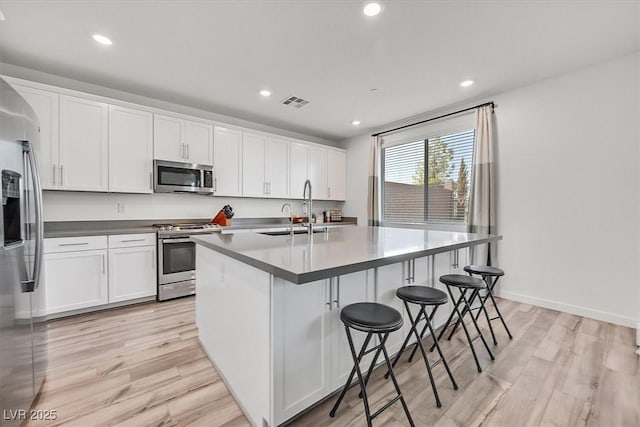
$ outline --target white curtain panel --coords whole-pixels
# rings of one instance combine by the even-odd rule
[[[496,232],[496,177],[494,153],[493,105],[478,107],[475,112],[475,138],[473,162],[473,170],[469,212],[469,233],[491,234]],[[495,244],[477,246],[471,253],[471,262],[475,264],[482,264],[491,265],[492,260],[495,260],[496,252]]]
[[[368,226],[378,226],[380,221],[380,215],[379,202],[380,196],[378,164],[379,150],[379,142],[378,137],[372,135],[371,140],[369,166],[368,189]]]

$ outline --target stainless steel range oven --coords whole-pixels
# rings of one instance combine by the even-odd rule
[[[212,224],[160,224],[155,226],[158,230],[158,290],[157,297],[158,301],[162,301],[195,294],[195,279],[196,275],[195,264],[195,243],[189,239],[189,235],[216,232],[219,228]]]

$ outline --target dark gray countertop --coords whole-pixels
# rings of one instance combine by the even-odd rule
[[[465,233],[382,227],[340,227],[325,233],[316,233],[311,240],[307,234],[295,235],[293,239],[288,236],[268,236],[254,233],[228,234],[214,234],[195,236],[191,239],[204,247],[224,254],[259,269],[297,284],[301,284],[349,273],[412,259],[499,240],[503,236]]]
[[[74,221],[44,222],[44,238],[72,237],[104,235],[150,233],[157,232],[151,225],[166,223],[202,223],[210,221],[210,219],[158,219],[154,220],[124,220],[102,221]],[[233,218],[231,226],[220,227],[221,230],[258,229],[267,228],[281,228],[289,225],[288,219],[284,217],[269,218]],[[344,218],[343,222],[317,224],[321,226],[329,226],[352,225],[356,224],[355,218]]]

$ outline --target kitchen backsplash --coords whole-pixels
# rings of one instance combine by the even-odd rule
[[[263,199],[201,196],[188,194],[152,194],[148,195],[130,194],[66,192],[60,191],[44,191],[44,221],[122,220],[204,218],[212,217],[226,204],[232,205],[237,218],[254,217],[273,217],[286,216],[281,211],[282,204],[287,202],[292,205],[296,214],[302,215],[302,200]],[[314,213],[320,218],[323,210],[342,209],[344,202],[313,200]]]

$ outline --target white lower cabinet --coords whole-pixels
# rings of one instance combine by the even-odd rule
[[[340,309],[350,303],[372,301],[372,285],[369,278],[373,276],[372,271],[363,271],[342,276],[338,279],[324,280],[303,285],[297,285],[281,280],[276,280],[273,296],[274,306],[274,385],[275,391],[274,402],[276,423],[280,424],[335,390],[343,386],[353,366],[352,356],[349,348],[344,326],[340,319]],[[366,335],[352,330],[355,345],[358,351]],[[361,365],[364,370],[372,354]]]
[[[46,299],[47,314],[54,314],[100,306],[108,304],[156,295],[156,237],[154,233],[58,238],[45,239],[44,244],[43,270]]]
[[[375,301],[393,307],[403,315],[404,323],[403,327],[398,331],[389,336],[386,346],[390,355],[398,352],[410,327],[408,319],[402,301],[395,295],[398,288],[407,284],[406,278],[408,273],[407,268],[407,262],[386,265],[377,268],[376,279],[376,290]]]
[[[330,393],[330,342],[331,330],[330,292],[329,279],[302,285],[297,285],[275,278],[273,293],[273,320],[274,390],[275,426],[280,424]]]
[[[130,247],[109,249],[109,302],[118,302],[155,295],[156,293],[156,246],[143,246],[141,247]]]
[[[107,276],[107,248],[99,250],[75,251],[71,252],[45,253],[43,259],[43,270],[45,281],[47,314],[52,314],[85,308],[108,303]]]

